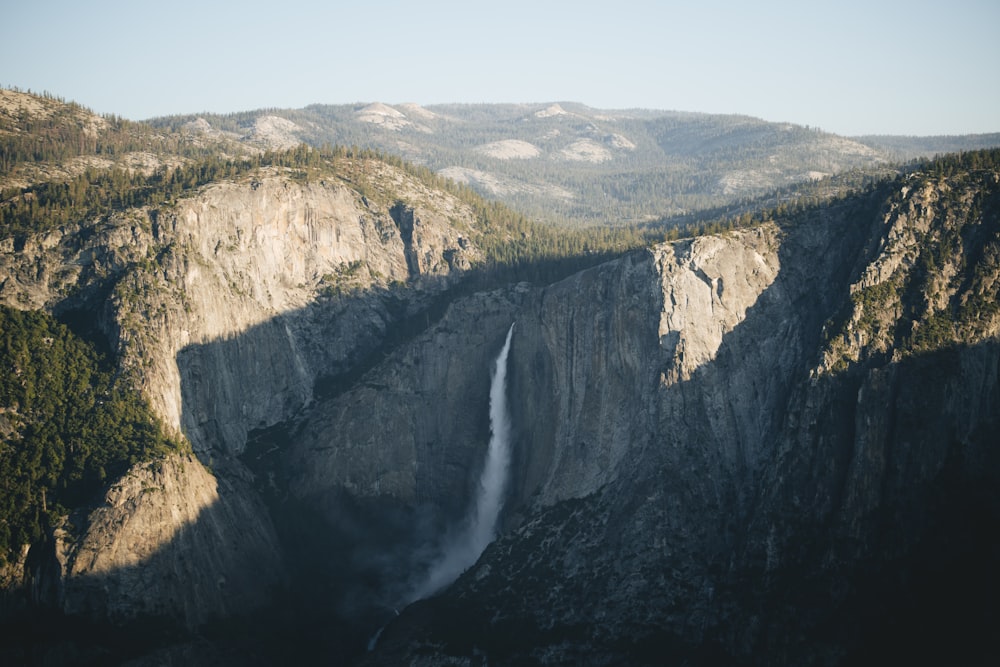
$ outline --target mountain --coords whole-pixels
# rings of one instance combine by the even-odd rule
[[[0,419],[4,525],[24,525],[4,535],[2,656],[10,664],[803,664],[858,664],[894,660],[976,665],[989,657],[1000,589],[994,566],[1000,551],[1000,462],[995,437],[1000,419],[1000,153],[981,150],[931,161],[820,203],[757,211],[705,234],[664,242],[600,230],[553,232],[415,165],[372,152],[346,149],[265,151],[229,126],[194,131],[105,120],[57,100],[4,93],[22,108],[2,125],[5,155],[48,135],[52,149],[4,163],[0,215],[0,294],[5,372]],[[496,538],[454,582],[428,596],[428,577],[461,548],[485,487],[502,498]],[[365,106],[369,125],[432,128],[446,110]],[[482,472],[500,411],[509,417],[510,467],[499,482]],[[489,141],[483,159],[532,160],[524,138]],[[124,430],[149,447],[107,453],[91,444]],[[560,122],[579,110],[565,103],[535,109],[527,122]],[[155,169],[131,167],[132,139],[151,143]],[[505,392],[491,392],[502,357]],[[112,398],[133,407],[107,412]]]
[[[271,110],[236,114],[171,117],[151,120],[155,127],[176,130],[200,128],[199,132],[257,141],[263,135],[258,127],[279,122],[284,129],[277,147],[297,138],[314,146],[332,144],[377,149],[427,167],[536,219],[575,224],[619,224],[649,221],[747,200],[785,187],[851,171],[860,179],[867,175],[884,175],[888,162],[940,153],[942,145],[954,150],[997,146],[1000,139],[996,134],[956,139],[952,142],[910,140],[905,144],[843,137],[787,123],[772,123],[744,116],[641,110],[608,111],[567,102],[551,104],[503,104],[418,106],[411,104],[314,105],[298,110]]]

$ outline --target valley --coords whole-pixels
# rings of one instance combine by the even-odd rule
[[[50,503],[63,482],[44,476],[46,457],[60,457],[68,471],[89,464],[73,434],[95,431],[102,398],[82,388],[82,424],[49,439],[17,511],[31,529],[6,538],[2,569],[3,660],[12,664],[650,664],[859,664],[892,660],[976,664],[992,651],[1000,535],[1000,152],[987,147],[900,166],[883,148],[807,129],[740,117],[595,111],[580,105],[391,106],[379,104],[131,122],[102,118],[55,99],[4,90],[1,177],[0,304],[44,318],[144,406],[129,418],[160,433],[155,447]],[[0,463],[27,449],[51,416],[29,412],[25,395],[6,389],[0,417]],[[479,192],[443,177],[476,172],[510,187]],[[7,315],[2,322],[10,351],[28,346]],[[19,369],[3,369],[12,387],[29,387]],[[66,364],[34,341],[44,365]],[[0,499],[13,506],[14,466]]]

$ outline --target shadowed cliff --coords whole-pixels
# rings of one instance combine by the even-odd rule
[[[631,318],[630,309],[650,296],[648,281],[622,282],[628,260],[592,270],[546,289],[547,303],[575,303],[562,318],[551,307],[518,314],[519,342],[513,349],[512,396],[527,397],[514,412],[528,485],[526,519],[485,552],[479,564],[440,598],[417,604],[387,629],[370,664],[387,664],[432,654],[427,662],[481,655],[501,664],[584,661],[590,664],[877,662],[891,653],[975,662],[991,650],[981,631],[996,615],[997,578],[988,564],[999,548],[1000,506],[995,490],[1000,471],[994,434],[1000,414],[996,319],[955,320],[954,336],[968,336],[968,343],[943,341],[925,350],[917,333],[934,321],[934,309],[920,309],[907,299],[947,305],[973,303],[979,293],[995,305],[995,288],[979,292],[977,275],[995,276],[995,265],[961,258],[990,258],[998,243],[994,185],[983,195],[952,194],[951,201],[979,201],[942,215],[934,185],[914,199],[906,185],[902,204],[882,197],[792,221],[769,239],[741,231],[717,241],[680,242],[653,259],[630,260],[663,286],[659,319],[655,291],[647,315]],[[921,269],[919,250],[950,234],[964,240],[949,262],[962,268],[946,283]],[[872,303],[867,268],[894,265],[880,277],[901,285],[892,298]],[[952,584],[986,587],[965,604]],[[900,648],[893,644],[909,629],[933,629]],[[879,333],[891,325],[898,340],[886,354]],[[896,264],[908,246],[919,252]],[[744,298],[726,299],[743,286]]]

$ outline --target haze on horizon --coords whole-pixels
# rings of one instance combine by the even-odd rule
[[[812,126],[843,135],[879,134],[920,135],[1000,132],[1000,42],[994,35],[1000,20],[1000,4],[994,0],[845,2],[836,5],[793,2],[752,3],[712,1],[702,3],[619,1],[473,3],[443,0],[415,3],[381,0],[364,3],[292,0],[279,4],[251,0],[234,5],[183,0],[167,5],[100,0],[91,3],[41,0],[4,7],[5,23],[12,28],[0,44],[0,85],[54,94],[95,110],[138,120],[163,115],[381,101],[388,103],[539,103],[570,100],[601,109],[636,108],[742,114]]]

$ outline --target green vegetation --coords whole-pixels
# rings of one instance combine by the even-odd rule
[[[88,168],[70,180],[48,182],[21,189],[8,189],[0,193],[0,238],[18,238],[135,207],[167,205],[196,188],[221,180],[245,177],[267,167],[285,168],[289,177],[300,182],[339,179],[374,203],[389,207],[400,203],[396,192],[387,190],[381,164],[399,169],[432,190],[449,192],[473,210],[477,225],[468,231],[472,241],[484,252],[484,264],[478,268],[481,273],[511,280],[547,280],[590,266],[626,251],[661,241],[755,225],[777,213],[782,215],[801,208],[821,195],[798,197],[770,212],[750,214],[746,205],[717,210],[714,217],[683,216],[640,225],[564,227],[535,222],[501,203],[484,199],[470,187],[441,177],[425,166],[415,165],[378,150],[326,146],[316,149],[303,145],[293,149],[240,158],[212,157],[190,162],[176,168],[162,168],[149,176],[117,168],[107,169]]]
[[[768,122],[744,116],[641,111],[605,112],[565,103],[566,114],[537,118],[538,105],[448,105],[429,107],[435,116],[407,113],[408,126],[389,128],[360,121],[357,106],[314,105],[298,110],[265,110],[225,115],[202,115],[215,128],[244,134],[264,114],[279,116],[297,124],[302,140],[314,146],[334,143],[397,153],[436,172],[455,167],[487,174],[501,185],[502,194],[476,183],[472,186],[487,198],[501,201],[534,220],[566,226],[623,226],[749,201],[785,185],[807,181],[817,173],[834,174],[851,169],[881,173],[885,159],[865,150],[844,150],[841,139],[810,128]],[[521,140],[538,148],[539,156],[528,159],[501,159],[482,153],[481,146],[503,140]],[[563,151],[581,141],[601,155],[599,162],[569,159]],[[156,128],[177,131],[198,117],[185,116],[151,120]]]
[[[996,187],[996,174],[1000,169],[1000,149],[951,155],[925,163],[907,180],[918,192],[931,187],[936,196],[929,204],[934,213],[933,224],[920,239],[920,252],[906,288],[903,317],[907,324],[908,345],[915,352],[927,351],[960,341],[974,341],[991,329],[1000,312],[1000,195]]]
[[[901,275],[897,274],[888,280],[860,290],[852,295],[852,302],[856,311],[861,314],[855,325],[860,330],[866,332],[869,341],[893,341],[896,335],[897,317],[895,313],[898,302],[902,280]]]
[[[57,163],[81,156],[97,156],[115,158],[131,152],[148,152],[194,158],[208,157],[217,151],[217,147],[197,142],[179,133],[166,134],[158,131],[147,124],[134,122],[115,116],[97,116],[83,107],[48,95],[34,96],[50,113],[44,114],[32,113],[26,110],[10,115],[0,114],[0,177],[11,174],[20,164],[46,162]]]
[[[162,168],[149,176],[118,168],[106,169],[88,168],[75,177],[65,181],[44,182],[27,188],[9,188],[0,192],[0,238],[20,237],[130,208],[166,204],[195,188],[227,178],[231,179],[270,166],[296,168],[291,177],[305,178],[304,168],[318,167],[321,153],[302,146],[285,152],[270,152],[247,158],[227,158],[216,156],[191,162],[175,168]]]
[[[449,192],[474,209],[477,223],[468,236],[486,255],[478,271],[508,279],[541,280],[555,277],[650,243],[756,224],[770,216],[754,213],[770,206],[779,215],[871,180],[868,172],[857,172],[852,180],[816,184],[805,194],[790,191],[760,200],[742,199],[705,213],[657,217],[665,212],[704,207],[720,198],[674,202],[678,192],[703,192],[710,187],[717,160],[770,161],[768,148],[779,135],[792,134],[800,141],[810,142],[820,135],[808,129],[779,127],[749,118],[632,112],[610,119],[587,121],[589,110],[572,108],[579,116],[531,120],[540,134],[532,140],[547,151],[555,151],[566,133],[615,142],[613,129],[643,140],[620,160],[604,165],[545,160],[498,161],[469,151],[487,140],[520,136],[530,110],[524,106],[442,108],[450,116],[474,119],[465,123],[431,119],[446,129],[431,153],[439,162],[417,165],[384,152],[368,124],[355,122],[353,107],[313,107],[294,113],[280,113],[294,121],[315,120],[316,134],[306,137],[320,148],[300,147],[248,157],[221,157],[218,147],[181,129],[194,117],[176,117],[143,124],[107,119],[98,142],[80,119],[95,118],[74,105],[53,105],[57,112],[37,122],[24,115],[17,122],[10,154],[13,162],[64,158],[69,155],[99,153],[117,154],[159,142],[154,153],[187,156],[186,164],[147,175],[123,169],[88,169],[67,181],[42,183],[25,189],[7,189],[0,193],[0,238],[24,236],[133,207],[167,205],[193,189],[218,180],[243,177],[263,167],[280,166],[297,182],[338,178],[375,203],[391,208],[399,199],[381,175],[380,162],[402,170],[430,188]],[[455,183],[436,174],[433,169],[462,162],[458,159],[483,161],[470,166],[566,185],[588,194],[555,215],[576,220],[578,225],[552,227],[495,201],[484,200],[472,187]],[[278,110],[264,110],[224,116],[205,116],[218,129],[243,132],[258,116]],[[335,134],[338,141],[355,141],[375,148],[330,147],[322,130],[333,126],[346,131]],[[608,215],[595,217],[588,201],[595,197],[607,203]],[[27,148],[36,133],[44,150],[32,153]],[[629,219],[645,219],[644,224],[622,224]],[[538,210],[525,200],[521,210]],[[209,153],[198,158],[194,145]],[[754,139],[740,148],[747,137]]]
[[[117,168],[101,169],[91,167],[65,181],[44,182],[25,188],[9,188],[0,192],[0,237],[17,239],[135,207],[166,205],[187,193],[206,184],[250,175],[266,167],[285,168],[292,179],[303,182],[332,178],[342,180],[370,200],[388,207],[397,201],[397,193],[385,190],[385,179],[380,177],[382,163],[401,170],[431,189],[448,191],[473,209],[478,223],[475,230],[469,230],[475,243],[484,250],[486,271],[516,268],[529,280],[529,268],[556,261],[581,266],[664,237],[657,227],[642,230],[636,227],[563,229],[537,223],[497,202],[488,202],[468,187],[445,179],[430,170],[376,150],[326,146],[314,149],[303,144],[293,149],[239,158],[207,157],[173,168],[162,168],[149,175]]]
[[[709,233],[717,233],[758,225],[779,215],[786,217],[806,210],[810,204],[833,196],[846,197],[852,186],[871,185],[866,177],[858,177],[857,181],[840,181],[823,189],[818,185],[802,197],[786,196],[784,204],[769,210],[763,204],[778,201],[775,197],[740,206],[735,205],[700,216],[693,215],[668,218],[640,225],[584,225],[569,227],[540,223],[502,203],[485,199],[469,186],[444,178],[425,166],[413,164],[379,150],[339,147],[311,150],[302,145],[294,151],[301,157],[287,164],[300,164],[308,155],[314,172],[311,178],[333,174],[373,201],[387,207],[400,204],[394,192],[385,192],[375,166],[381,162],[399,169],[432,190],[448,192],[473,210],[477,228],[468,231],[473,242],[483,251],[484,261],[477,272],[495,280],[547,282],[629,251],[655,243]],[[325,170],[317,168],[317,164],[327,165]]]
[[[110,372],[108,361],[66,327],[41,311],[24,312],[0,306],[0,562],[11,557],[21,545],[36,542],[55,517],[94,500],[106,485],[123,474],[133,464],[163,455],[181,446],[166,436],[143,399]]]
[[[1000,312],[1000,192],[996,186],[996,175],[1000,169],[1000,148],[952,155],[910,166],[908,172],[882,188],[895,193],[890,200],[895,214],[921,220],[923,224],[905,223],[907,233],[914,235],[894,252],[904,252],[913,259],[902,263],[882,281],[852,295],[853,318],[846,316],[836,325],[829,323],[830,345],[839,349],[852,332],[863,333],[863,356],[888,352],[906,354],[930,352],[950,345],[979,341],[993,329]],[[845,348],[838,369],[845,368],[851,354]]]
[[[976,150],[984,146],[1000,146],[1000,133],[993,134],[929,136],[922,137],[910,136],[894,136],[872,135],[857,137],[855,139],[867,145],[886,152],[895,160],[902,162],[920,158],[928,158],[950,154]]]

